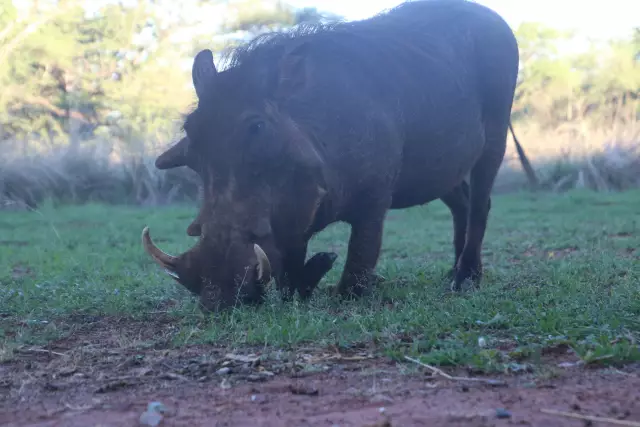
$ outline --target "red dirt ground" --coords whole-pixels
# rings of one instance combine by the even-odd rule
[[[389,426],[471,426],[475,427],[518,425],[539,427],[605,425],[542,413],[542,408],[640,423],[640,366],[629,366],[624,369],[588,369],[577,365],[557,366],[571,358],[567,355],[555,356],[541,373],[504,376],[502,384],[454,381],[428,373],[413,363],[399,363],[382,357],[372,358],[365,349],[346,356],[337,352],[299,349],[294,353],[275,352],[264,354],[254,351],[260,358],[237,354],[212,346],[195,346],[179,349],[151,347],[145,348],[141,345],[164,326],[160,323],[140,325],[112,321],[107,324],[98,322],[44,349],[21,348],[11,360],[0,365],[0,425],[39,427],[68,426],[141,426],[140,418],[150,402],[160,401],[165,407],[159,426],[338,426],[342,427]]]

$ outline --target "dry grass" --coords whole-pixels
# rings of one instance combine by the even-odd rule
[[[634,126],[618,129],[591,131],[576,125],[562,127],[552,132],[541,130],[538,126],[531,124],[518,124],[514,128],[539,177],[543,190],[558,192],[566,191],[570,189],[588,189],[598,191],[620,191],[640,187],[640,127]],[[504,163],[495,186],[496,192],[507,192],[516,191],[526,186],[526,178],[521,168],[513,142],[509,139]]]
[[[74,151],[63,145],[24,150],[3,142],[0,157],[0,207],[34,207],[47,200],[56,204],[94,202],[121,204],[154,205],[193,200],[198,197],[199,186],[197,176],[185,168],[166,171],[158,171],[153,164],[159,149],[148,149],[149,144],[131,143],[121,144],[103,141],[93,141]],[[586,188],[598,191],[619,191],[640,186],[640,130],[630,129],[590,132],[577,126],[560,128],[554,132],[542,131],[537,126],[518,123],[514,128],[538,174],[544,190],[557,192],[577,188]],[[507,153],[494,190],[502,193],[523,190],[526,186],[526,178],[521,168],[511,139],[509,139]]]
[[[157,205],[188,200],[193,200],[198,197],[199,185],[198,176],[185,168],[166,171],[161,171],[155,168],[154,163],[157,153],[142,149],[132,150],[130,144],[127,150],[104,149],[105,143],[93,142],[74,151],[64,146],[55,147],[26,156],[16,155],[15,151],[0,156],[0,206],[20,208],[25,206],[34,207],[47,200],[55,204],[96,202],[116,204]]]

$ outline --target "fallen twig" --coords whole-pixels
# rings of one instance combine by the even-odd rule
[[[96,405],[90,405],[78,406],[72,405],[68,403],[64,403],[64,406],[70,410],[75,411],[81,411],[83,412],[91,409]]]
[[[637,375],[636,375],[632,373],[622,371],[618,369],[614,369],[613,371],[618,374],[630,377],[637,378]]]
[[[182,375],[171,372],[167,372],[157,377],[161,379],[172,380],[180,380],[186,381],[190,380],[186,377]]]
[[[468,377],[462,377],[452,376],[437,368],[419,361],[408,356],[404,356],[405,359],[412,362],[424,367],[428,369],[433,373],[441,376],[449,380],[456,381],[460,381],[479,382],[491,385],[506,385],[506,382],[500,380],[480,378]]]
[[[547,414],[561,416],[571,418],[578,419],[586,421],[608,423],[618,425],[634,427],[640,427],[640,422],[636,422],[632,421],[622,420],[607,418],[592,416],[575,413],[559,411],[548,409],[541,409],[541,412]]]
[[[260,360],[260,356],[252,355],[238,355],[231,353],[229,353],[225,355],[225,359],[230,361],[243,363],[247,363],[254,364]]]
[[[29,352],[36,353],[46,353],[59,356],[67,356],[63,353],[61,353],[50,350],[37,348],[21,348],[17,349],[18,352],[29,353]]]
[[[312,363],[321,362],[332,360],[347,361],[363,361],[368,360],[374,358],[371,356],[361,356],[357,355],[351,356],[344,356],[341,354],[331,355],[314,357],[308,358],[308,362]]]

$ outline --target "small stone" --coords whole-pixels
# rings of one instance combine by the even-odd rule
[[[165,413],[167,410],[165,406],[160,402],[156,401],[148,403],[147,411],[154,411],[160,413]]]
[[[267,403],[267,397],[261,394],[252,394],[250,397],[251,402],[258,404],[263,404]]]
[[[166,407],[160,402],[155,401],[149,403],[146,411],[140,416],[139,420],[140,424],[147,426],[155,427],[159,425],[163,419],[162,413],[166,412]]]
[[[141,425],[155,427],[159,425],[163,418],[161,414],[155,411],[146,411],[140,416],[139,420]]]
[[[290,384],[289,386],[289,390],[290,390],[292,394],[299,395],[317,396],[319,394],[319,390],[317,388],[313,387],[308,387],[303,384]]]
[[[502,419],[511,418],[511,413],[508,411],[502,408],[498,408],[496,411],[496,416],[497,418]]]
[[[218,369],[216,372],[217,375],[226,375],[231,373],[231,369],[228,367],[225,367]]]
[[[251,366],[247,365],[242,365],[234,368],[234,372],[243,375],[248,375],[253,373],[255,371],[254,370]]]

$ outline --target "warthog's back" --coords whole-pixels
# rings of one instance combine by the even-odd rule
[[[231,63],[259,77],[258,82],[269,82],[267,69],[277,70],[280,59],[287,53],[304,52],[307,84],[280,105],[314,140],[341,186],[363,183],[372,187],[386,185],[390,180],[395,182],[394,207],[408,206],[440,197],[440,192],[455,185],[477,159],[484,147],[484,120],[487,114],[509,117],[518,70],[518,52],[516,40],[510,28],[496,13],[483,6],[463,0],[424,0],[405,3],[387,13],[366,20],[300,28],[284,34],[264,36],[237,52]],[[421,182],[421,190],[416,190],[416,182]]]

